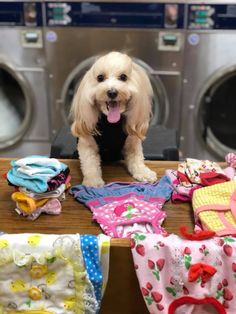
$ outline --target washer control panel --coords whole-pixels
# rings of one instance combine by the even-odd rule
[[[202,29],[236,29],[236,4],[188,4],[188,29],[197,29],[201,30]]]
[[[158,50],[163,51],[180,51],[182,46],[183,40],[183,38],[182,33],[178,32],[165,31],[161,31],[159,32],[158,45]]]
[[[180,29],[184,28],[184,3],[173,4],[169,3],[140,3],[130,2],[131,3],[112,2],[46,2],[46,20],[47,26],[61,26],[100,27],[118,27],[141,28],[152,28],[175,29]]]
[[[0,2],[0,27],[3,26],[23,26],[36,27],[41,26],[43,25],[42,8],[42,3],[38,2],[21,2],[17,1],[9,2],[11,1],[6,1],[4,2]]]

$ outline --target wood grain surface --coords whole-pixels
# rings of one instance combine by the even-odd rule
[[[11,198],[13,191],[13,187],[9,186],[3,176],[10,168],[10,159],[0,159],[0,230],[9,233],[41,233],[62,234],[69,233],[94,234],[96,235],[102,232],[98,224],[92,221],[92,215],[89,209],[75,201],[71,195],[67,192],[66,199],[62,204],[62,213],[58,216],[41,215],[36,221],[31,222],[20,216],[14,211],[15,205]],[[129,246],[129,240],[125,239],[112,239],[111,243],[109,280],[100,311],[101,314],[144,314],[148,312],[139,289],[138,282],[135,273],[131,254]],[[172,204],[169,200],[163,207],[167,214],[167,217],[163,225],[168,232],[179,234],[179,225],[182,223],[186,224],[189,230],[192,231],[193,225],[193,217],[191,205],[187,203]],[[122,163],[117,163],[103,166],[103,177],[106,182],[123,181],[133,181],[132,177],[128,174]],[[156,172],[159,178],[164,175],[166,169],[177,169],[178,162],[160,161],[147,161],[146,165]],[[78,160],[65,160],[64,162],[70,167],[72,179],[71,184],[73,185],[81,183],[81,174]]]

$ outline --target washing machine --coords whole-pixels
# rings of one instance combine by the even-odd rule
[[[98,55],[111,51],[121,51],[126,52],[139,64],[146,70],[150,78],[154,92],[152,125],[158,124],[179,130],[180,105],[184,44],[184,32],[185,6],[183,1],[163,1],[95,1],[91,2],[81,1],[45,1],[46,18],[45,37],[45,46],[49,71],[49,83],[52,123],[52,131],[54,135],[60,128],[68,122],[68,114],[75,91],[82,77],[91,66]]]
[[[236,1],[218,1],[200,1],[189,1],[187,7],[187,13],[188,11],[185,56],[183,94],[183,104],[181,134],[181,143],[180,145],[182,157],[192,157],[201,159],[224,160],[225,155],[229,152],[236,152],[236,122],[235,124],[236,103]]]
[[[49,154],[50,150],[50,113],[48,109],[47,75],[45,70],[46,66],[43,39],[43,9],[42,2],[24,1],[0,1],[0,107],[0,157],[19,157],[32,154]]]

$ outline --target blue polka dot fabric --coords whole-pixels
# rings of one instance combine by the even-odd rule
[[[90,280],[93,285],[95,293],[96,298],[99,306],[100,307],[101,300],[102,296],[102,290],[103,278],[101,269],[100,265],[99,256],[98,239],[97,236],[93,235],[80,235],[81,247],[82,252],[86,271],[87,271]]]

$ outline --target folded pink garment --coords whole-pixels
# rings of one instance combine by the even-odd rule
[[[50,199],[50,200],[43,205],[44,206],[37,207],[37,209],[29,215],[27,215],[18,208],[15,209],[17,213],[21,215],[26,216],[28,220],[34,220],[38,218],[42,213],[50,214],[51,215],[59,215],[61,212],[61,204],[59,200],[57,199]]]
[[[229,153],[225,156],[225,160],[229,166],[235,168],[236,170],[236,154],[234,153]]]
[[[187,158],[184,162],[179,164],[178,167],[177,177],[180,179],[181,184],[188,187],[191,183],[200,184],[204,186],[207,185],[212,185],[218,183],[222,183],[228,181],[229,179],[225,174],[223,170],[218,163],[208,160],[200,160],[191,158]],[[213,178],[214,175],[214,180]]]

